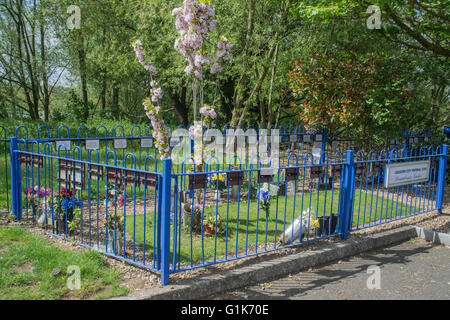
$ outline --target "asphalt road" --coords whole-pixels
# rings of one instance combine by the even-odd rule
[[[339,262],[334,264],[292,275],[272,282],[246,288],[233,292],[207,298],[212,299],[248,300],[257,299],[275,299],[279,300],[290,299],[351,300],[355,299],[374,300],[392,300],[415,299],[450,300],[450,247],[430,244],[418,238],[402,244],[372,252],[365,253]]]

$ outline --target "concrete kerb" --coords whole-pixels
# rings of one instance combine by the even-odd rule
[[[435,244],[440,244],[450,246],[450,234],[446,234],[430,230],[427,230],[423,228],[417,227],[416,228],[417,237],[421,238],[429,242],[431,242]]]
[[[221,274],[206,275],[183,283],[154,288],[137,293],[133,293],[124,297],[113,298],[113,300],[190,300],[199,299],[224,292],[271,281],[295,273],[336,261],[368,251],[382,248],[402,242],[418,236],[418,232],[414,226],[408,226],[376,234],[370,235],[363,238],[353,239],[333,244],[327,247],[317,250],[298,253],[275,258],[272,260],[240,268],[233,270],[225,271]]]

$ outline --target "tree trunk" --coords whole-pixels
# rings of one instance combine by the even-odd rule
[[[43,103],[44,109],[44,117],[46,122],[50,121],[49,120],[50,104],[50,98],[48,80],[47,72],[46,67],[46,61],[45,40],[45,32],[43,24],[40,25],[41,47],[41,57],[43,66],[42,70],[43,92],[44,99]]]
[[[84,38],[80,30],[79,45],[78,52],[79,64],[79,68],[81,83],[81,87],[83,103],[83,117],[85,121],[87,121],[89,117],[89,110],[88,91],[87,87],[86,60],[86,56],[84,42]]]
[[[244,50],[244,69],[241,77],[235,89],[235,93],[233,98],[234,104],[234,108],[231,121],[232,126],[236,125],[239,115],[239,111],[241,110],[248,79],[249,59],[250,43],[253,35],[254,27],[254,14],[256,6],[256,0],[250,0],[249,3],[246,40]]]
[[[187,128],[188,124],[189,126],[189,122],[188,113],[189,109],[186,103],[187,90],[187,86],[183,86],[181,90],[181,95],[180,95],[176,92],[169,91],[169,95],[170,95],[172,100],[180,122],[181,123]]]
[[[119,97],[120,89],[116,81],[114,81],[114,84],[112,94],[112,109],[114,117],[116,117],[120,116],[119,103]]]
[[[276,45],[276,46],[274,59],[272,67],[272,71],[270,84],[269,95],[269,99],[267,109],[268,107],[268,122],[267,127],[270,128],[273,120],[273,112],[272,108],[273,100],[273,89],[275,78],[278,63],[279,49],[279,44]]]

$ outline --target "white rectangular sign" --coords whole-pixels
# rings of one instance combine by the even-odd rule
[[[98,150],[100,147],[100,140],[86,140],[86,150]]]
[[[390,164],[386,165],[385,188],[389,188],[394,187],[429,181],[430,163],[429,159],[426,161],[410,162]]]
[[[127,147],[127,139],[115,139],[114,142],[114,148],[117,149],[126,149]]]
[[[69,140],[67,141],[56,141],[56,151],[60,150],[60,151],[64,152],[62,151],[68,150],[66,151],[71,151],[71,141]]]
[[[151,138],[143,138],[145,139],[141,139],[141,148],[152,148],[153,146],[153,139]]]

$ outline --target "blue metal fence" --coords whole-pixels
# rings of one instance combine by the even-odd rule
[[[200,167],[193,166],[191,157],[176,166],[171,160],[158,161],[155,149],[142,139],[150,139],[150,130],[144,137],[139,127],[133,127],[130,137],[126,137],[123,127],[117,126],[110,138],[105,127],[96,128],[96,137],[90,138],[88,128],[77,129],[77,138],[70,138],[70,130],[66,127],[58,128],[58,139],[51,138],[47,127],[38,128],[37,139],[31,140],[25,127],[16,129],[17,136],[7,141],[10,147],[11,207],[16,218],[40,225],[54,235],[128,262],[160,273],[162,284],[168,284],[171,274],[270,252],[332,237],[341,237],[344,241],[351,232],[433,211],[441,213],[447,161],[448,146],[439,147],[360,151],[327,151],[325,132],[306,132],[291,128],[281,132],[281,148],[277,163],[262,164],[260,159],[255,163],[246,160],[237,165],[216,163],[218,158],[210,158]],[[430,162],[429,178],[426,182],[414,183],[397,187],[385,187],[386,164],[421,161],[426,160]]]

